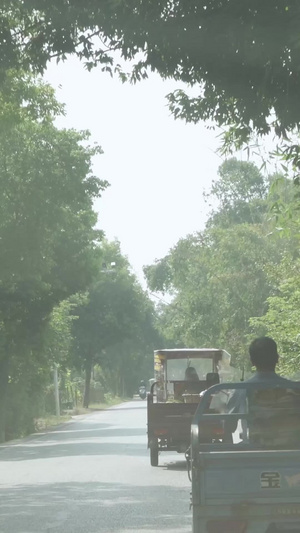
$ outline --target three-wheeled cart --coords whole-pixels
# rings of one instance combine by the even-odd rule
[[[158,466],[159,452],[166,451],[186,452],[190,444],[190,435],[192,418],[201,399],[201,393],[220,381],[220,376],[226,375],[230,366],[230,356],[225,350],[208,348],[199,348],[188,349],[171,349],[155,350],[154,355],[154,365],[155,379],[147,398],[147,411],[148,445],[150,452],[150,461],[152,466]],[[223,428],[218,424],[212,423],[208,429],[206,437],[208,443],[213,439],[223,438]]]
[[[299,533],[300,529],[300,383],[268,381],[263,382],[225,383],[213,387],[206,391],[194,416],[191,431],[191,466],[192,482],[191,503],[193,515],[193,533]],[[231,443],[222,441],[207,443],[205,438],[207,425],[212,421],[221,423],[232,430],[233,438]],[[225,392],[230,395],[226,410],[211,409],[212,404],[216,405],[216,398]]]

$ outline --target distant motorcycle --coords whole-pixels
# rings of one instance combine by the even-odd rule
[[[139,394],[140,398],[144,400],[145,398],[146,400],[146,387],[143,385],[139,387]]]

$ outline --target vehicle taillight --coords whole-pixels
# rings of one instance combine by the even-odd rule
[[[154,434],[157,436],[161,436],[166,435],[168,434],[168,430],[166,429],[156,429],[155,431],[154,429]]]
[[[220,427],[215,427],[217,428],[213,428],[213,433],[214,435],[223,436],[224,434],[224,429]]]
[[[246,531],[247,523],[248,522],[236,520],[220,520],[218,521],[209,521],[207,524],[207,529],[208,533],[243,533]]]

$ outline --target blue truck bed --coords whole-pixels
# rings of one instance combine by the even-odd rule
[[[192,426],[191,450],[192,462],[192,489],[191,500],[193,512],[193,533],[267,533],[300,532],[300,431],[299,434],[299,449],[265,449],[253,446],[250,441],[227,445],[217,444],[209,446],[201,444],[201,425],[214,416],[208,414],[207,407],[209,401],[206,397],[206,402],[196,412]],[[235,415],[221,413],[220,417],[226,424],[226,419]],[[220,390],[221,384],[210,389],[216,392]],[[244,418],[249,422],[249,415],[245,413]],[[295,383],[295,389],[299,390],[299,383]],[[231,384],[225,387],[235,388],[235,384]],[[241,383],[236,388],[241,388]],[[300,409],[298,415],[300,420]]]

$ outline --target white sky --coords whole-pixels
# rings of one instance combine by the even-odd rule
[[[215,152],[219,144],[217,133],[206,129],[203,124],[193,125],[174,120],[166,105],[165,95],[180,86],[171,81],[164,82],[156,75],[136,85],[124,84],[97,69],[89,73],[76,59],[70,59],[65,63],[49,65],[45,78],[57,91],[57,98],[66,104],[67,117],[59,123],[64,126],[91,130],[91,139],[102,146],[105,153],[95,160],[94,167],[96,175],[109,181],[111,185],[95,205],[99,216],[99,227],[104,230],[108,239],[119,238],[122,251],[128,258],[134,270],[142,282],[142,267],[164,256],[177,241],[188,234],[203,228],[209,210],[202,197],[203,189],[209,189],[211,181],[217,177],[217,170],[222,161]]]

